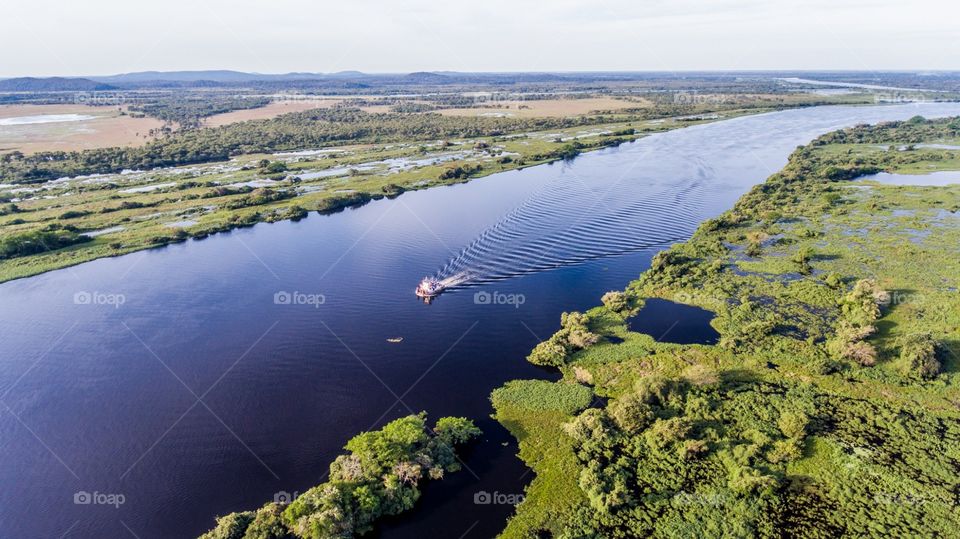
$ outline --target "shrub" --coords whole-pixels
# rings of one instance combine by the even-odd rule
[[[212,530],[200,536],[200,539],[243,539],[246,531],[250,524],[254,519],[254,512],[235,512],[217,519],[217,526]]]
[[[619,313],[625,311],[629,305],[629,298],[624,292],[616,291],[611,291],[604,294],[601,298],[602,303],[611,311]]]
[[[810,261],[814,255],[813,249],[807,246],[804,246],[797,251],[791,260],[797,267],[797,271],[802,275],[810,275],[813,270]]]
[[[855,342],[847,345],[842,352],[842,357],[856,362],[863,366],[872,366],[876,363],[877,355],[877,351],[871,344],[864,342]]]
[[[805,413],[797,411],[787,411],[782,413],[777,423],[780,430],[787,438],[794,439],[801,439],[805,436],[807,427],[809,423],[809,418]]]
[[[863,279],[856,282],[852,290],[840,300],[841,313],[849,322],[855,325],[864,326],[871,324],[880,317],[881,307],[890,304],[890,297],[889,293],[880,288],[878,284],[872,279]]]
[[[91,241],[90,236],[83,236],[67,230],[34,231],[4,238],[0,241],[0,259],[14,258],[58,249],[79,243]]]
[[[567,349],[561,344],[551,338],[551,339],[538,344],[527,357],[527,360],[535,365],[561,367],[566,363]]]
[[[899,339],[897,344],[900,348],[900,370],[904,376],[922,379],[932,379],[940,372],[941,366],[937,356],[938,342],[928,333],[916,333],[907,335]]]
[[[640,431],[646,428],[652,423],[655,418],[651,407],[636,395],[631,393],[621,397],[612,402],[608,407],[608,412],[616,425],[623,431],[632,433]]]

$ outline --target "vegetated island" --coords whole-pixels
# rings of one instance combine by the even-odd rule
[[[405,417],[392,421],[379,430],[361,433],[345,444],[349,454],[339,456],[330,466],[329,480],[310,489],[291,501],[284,500],[269,502],[256,511],[235,512],[218,518],[216,527],[203,535],[199,539],[266,539],[309,538],[314,539],[349,538],[372,531],[376,521],[383,516],[399,514],[412,508],[421,495],[417,485],[423,479],[440,480],[446,473],[458,471],[461,467],[455,449],[482,434],[470,420],[454,417],[445,417],[438,420],[432,429],[427,429],[425,413]]]
[[[690,240],[655,255],[649,270],[622,292],[606,293],[600,306],[585,313],[564,314],[560,331],[529,354],[529,361],[561,369],[562,381],[518,380],[492,392],[496,418],[519,439],[521,457],[537,474],[502,537],[935,537],[955,536],[960,526],[957,497],[960,486],[960,394],[957,383],[960,348],[960,185],[934,186],[890,185],[861,178],[877,172],[910,173],[960,169],[960,118],[930,121],[918,117],[909,121],[851,128],[827,134],[794,152],[785,168],[741,198],[732,210],[703,224]],[[695,305],[716,313],[711,325],[721,335],[717,345],[673,345],[628,330],[628,323],[651,297]]]

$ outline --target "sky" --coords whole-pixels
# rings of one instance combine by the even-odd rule
[[[361,71],[374,73],[428,71],[495,71],[752,70],[757,69],[960,70],[960,3],[955,0],[552,0],[349,0],[255,0],[5,0],[0,20],[0,77],[104,75],[137,71],[227,69],[265,73]]]

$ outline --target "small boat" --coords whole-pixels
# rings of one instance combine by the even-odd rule
[[[444,291],[444,286],[441,281],[433,277],[425,277],[418,285],[415,291],[416,295],[419,297],[427,299],[435,297]]]
[[[386,338],[387,342],[394,343],[399,343],[403,341],[403,337],[396,337],[394,338]]]

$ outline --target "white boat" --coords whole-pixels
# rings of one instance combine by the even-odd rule
[[[424,279],[420,282],[415,291],[417,296],[423,298],[432,298],[440,294],[444,289],[444,285],[438,279],[431,277],[424,277]]]

